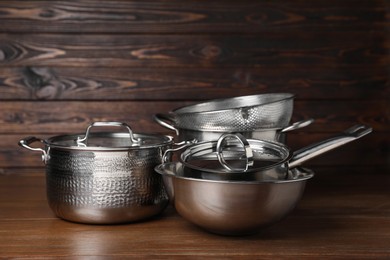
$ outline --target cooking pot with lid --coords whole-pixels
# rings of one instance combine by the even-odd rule
[[[173,138],[165,135],[135,134],[127,124],[118,122],[95,122],[87,128],[86,133],[56,136],[44,140],[34,137],[28,137],[20,141],[19,146],[42,153],[42,159],[46,166],[47,198],[51,208],[58,217],[75,222],[99,224],[107,224],[129,222],[145,219],[160,213],[167,205],[168,199],[161,176],[154,171],[154,167],[162,162],[162,157],[165,151],[173,146]],[[91,132],[91,128],[106,128],[119,127],[127,130],[123,132]],[[30,146],[36,142],[43,143],[44,148]]]

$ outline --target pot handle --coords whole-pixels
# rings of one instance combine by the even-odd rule
[[[19,141],[19,146],[20,146],[27,149],[32,151],[36,151],[41,152],[42,155],[41,156],[42,161],[46,164],[46,163],[48,159],[48,155],[46,151],[44,149],[40,148],[34,148],[30,146],[32,143],[37,142],[43,143],[45,142],[41,139],[33,136],[29,136]]]
[[[84,137],[82,139],[79,135],[76,141],[78,145],[83,146],[87,143],[91,127],[123,127],[127,129],[129,133],[131,143],[139,143],[140,141],[139,139],[135,139],[132,130],[128,124],[121,122],[95,122],[91,124],[90,124],[87,129]]]
[[[362,125],[356,125],[335,136],[330,138],[308,146],[300,149],[294,152],[292,158],[289,162],[289,169],[300,165],[305,162],[326,152],[334,149],[345,144],[358,139],[372,132],[372,128],[368,126]]]
[[[221,165],[226,169],[230,171],[238,170],[243,171],[241,170],[247,171],[249,166],[253,166],[254,162],[253,157],[253,152],[250,146],[250,145],[246,139],[242,134],[237,133],[235,134],[228,133],[221,135],[217,142],[216,147],[216,151],[217,157]],[[244,149],[245,153],[246,165],[244,169],[233,168],[229,166],[225,159],[223,155],[223,147],[224,141],[229,138],[232,138],[237,139]]]
[[[172,144],[179,147],[174,148],[170,148],[166,150],[165,151],[163,155],[162,160],[163,163],[167,163],[169,158],[169,154],[183,149],[188,147],[198,142],[196,139],[192,139],[194,140],[187,141],[183,141],[179,143],[176,143]]]
[[[161,114],[159,113],[154,115],[154,119],[157,123],[166,128],[171,130],[175,131],[176,135],[179,135],[179,132],[177,128],[176,129],[174,125],[174,121],[173,117],[167,114]]]

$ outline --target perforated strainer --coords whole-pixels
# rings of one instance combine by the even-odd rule
[[[227,131],[249,131],[257,129],[272,128],[283,128],[289,124],[293,110],[293,101],[294,95],[289,93],[270,93],[268,94],[250,95],[224,99],[218,99],[189,106],[182,107],[171,111],[168,115],[164,115],[165,118],[170,118],[174,123],[176,127],[185,129],[198,130]]]

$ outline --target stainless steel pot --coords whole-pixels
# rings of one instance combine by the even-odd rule
[[[287,146],[281,143],[266,141],[262,140],[248,139],[239,134],[224,134],[216,141],[209,141],[191,145],[182,152],[179,158],[183,167],[182,171],[189,177],[219,180],[258,181],[276,180],[280,180],[288,178],[289,169],[293,168],[300,165],[306,161],[345,144],[358,139],[370,133],[372,128],[362,125],[356,125],[333,137],[308,146],[292,153]],[[168,149],[165,153],[169,154],[172,150]]]
[[[262,128],[254,129],[243,131],[239,129],[231,129],[228,131],[221,131],[217,129],[213,130],[190,129],[182,128],[176,125],[172,116],[165,114],[154,114],[154,120],[159,124],[167,129],[175,131],[179,141],[191,140],[195,139],[199,141],[212,141],[216,140],[225,133],[238,133],[249,139],[255,139],[275,141],[284,143],[286,140],[286,133],[290,131],[296,130],[307,126],[311,124],[315,119],[308,119],[296,122],[290,125],[288,125],[282,128]]]
[[[161,212],[167,205],[168,199],[161,176],[154,171],[154,167],[162,162],[162,157],[165,151],[173,145],[173,138],[169,136],[139,134],[133,133],[130,127],[124,123],[112,122],[96,122],[89,126],[85,134],[80,134],[56,136],[45,140],[34,137],[28,137],[20,141],[19,145],[25,148],[42,153],[42,159],[46,165],[47,196],[50,207],[58,217],[75,222],[101,224],[121,223],[135,221],[151,217]],[[125,128],[127,132],[90,132],[92,127],[120,127]],[[33,142],[39,142],[44,145],[44,149],[30,146]]]
[[[167,163],[156,166],[156,171],[162,175],[167,188],[169,196],[177,211],[183,218],[196,225],[208,231],[219,234],[226,235],[244,235],[257,232],[263,228],[278,222],[294,209],[303,194],[305,186],[307,180],[313,177],[313,172],[307,169],[300,168],[296,168],[290,171],[291,178],[284,180],[278,180],[266,182],[253,181],[249,182],[241,181],[219,181],[187,177],[181,170],[177,163]]]

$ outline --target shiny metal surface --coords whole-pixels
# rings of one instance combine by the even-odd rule
[[[293,101],[294,95],[289,93],[269,93],[267,94],[244,96],[231,98],[214,100],[180,108],[174,110],[168,115],[161,114],[157,115],[157,121],[159,117],[172,121],[177,128],[196,130],[227,131],[250,131],[261,128],[283,128],[289,124],[293,110]]]
[[[76,141],[78,145],[80,145],[87,146],[88,144],[89,133],[90,133],[92,127],[119,127],[126,128],[127,131],[129,135],[129,141],[133,144],[137,144],[141,141],[139,139],[135,139],[133,135],[133,132],[131,128],[128,124],[121,122],[94,122],[87,127],[86,132],[84,137],[79,136]]]
[[[249,181],[282,180],[288,178],[289,170],[313,158],[350,142],[358,139],[370,133],[373,128],[362,125],[357,125],[335,136],[308,146],[292,153],[288,147],[281,143],[262,140],[250,139],[245,140],[249,145],[245,145],[241,142],[235,142],[233,138],[225,145],[223,149],[218,144],[224,140],[226,136],[234,136],[234,134],[224,134],[216,141],[206,141],[189,146],[180,154],[179,159],[184,168],[184,172],[194,177],[207,176],[215,180],[234,180]],[[251,158],[251,164],[248,164],[247,151],[252,149]],[[243,136],[236,135],[239,140],[245,139]],[[225,158],[222,162],[220,157]],[[221,157],[221,153],[226,154]],[[228,157],[229,163],[226,163]]]
[[[278,181],[260,182],[220,181],[186,177],[175,162],[156,166],[156,171],[162,175],[171,201],[174,205],[177,211],[182,217],[196,225],[210,232],[226,235],[243,235],[257,232],[263,228],[278,222],[292,210],[293,210],[303,194],[305,186],[307,180],[313,177],[313,172],[307,169],[294,169],[289,180]]]
[[[168,203],[168,199],[161,176],[154,171],[155,166],[162,163],[162,157],[166,150],[173,146],[173,138],[169,136],[133,134],[134,138],[140,141],[135,144],[131,141],[129,133],[100,132],[87,134],[89,142],[80,145],[80,135],[69,135],[57,136],[44,140],[34,137],[29,137],[22,140],[18,143],[25,148],[40,153],[45,157],[47,185],[47,196],[50,207],[58,217],[75,222],[99,224],[111,224],[135,221],[148,218],[161,212]],[[45,146],[44,149],[29,146],[35,142],[39,142]]]
[[[363,125],[356,125],[335,136],[325,140],[308,146],[300,149],[294,152],[294,155],[292,159],[289,164],[290,167],[294,167],[302,164],[302,163],[311,159],[328,151],[332,150],[345,144],[358,139],[372,132],[373,129],[371,127]]]
[[[264,140],[277,141],[282,143],[286,143],[286,133],[284,133],[278,129],[274,129],[270,130],[264,130],[248,131],[242,132],[238,131],[232,132],[227,133],[239,133],[248,139],[255,139]],[[224,132],[209,131],[199,131],[195,130],[179,129],[178,132],[178,141],[182,141],[194,139],[201,141],[214,141],[218,139]]]
[[[203,176],[203,177],[216,180],[229,180],[252,181],[279,180],[287,178],[287,163],[292,156],[292,153],[286,145],[279,143],[261,140],[247,139],[249,146],[253,153],[253,165],[248,167],[243,150],[239,143],[234,142],[234,140],[229,140],[229,143],[224,147],[229,148],[223,151],[225,159],[231,167],[228,169],[221,164],[216,149],[217,141],[204,142],[192,145],[180,154],[179,160],[183,165],[185,173],[193,177]]]
[[[228,163],[224,156],[224,146],[226,142],[229,138],[233,138],[238,140],[244,151],[244,153],[240,158],[244,158],[245,160],[245,164],[243,168],[238,168],[238,170],[247,171],[249,166],[250,167],[254,165],[253,156],[253,152],[251,147],[247,140],[242,135],[238,134],[223,134],[218,140],[216,146],[216,154],[219,162],[223,167],[229,171],[233,171],[236,169],[229,165]]]
[[[154,173],[154,166],[160,163],[161,152],[157,150],[145,150],[122,152],[82,152],[66,151],[51,149],[50,158],[46,166],[47,180],[47,196],[50,207],[58,217],[75,222],[99,224],[109,224],[135,221],[147,218],[160,213],[168,203],[168,198],[160,175]]]
[[[282,143],[286,143],[286,133],[290,131],[296,130],[307,126],[311,124],[314,120],[312,119],[308,119],[296,122],[283,128],[273,129],[267,129],[267,128],[251,130],[252,131],[223,131],[201,130],[192,130],[188,129],[180,128],[174,125],[174,122],[165,120],[158,114],[154,116],[155,121],[162,126],[174,131],[178,137],[179,141],[191,140],[195,139],[199,141],[213,141],[218,139],[222,134],[227,133],[238,133],[242,135],[248,139],[256,139],[273,141],[277,141]]]

